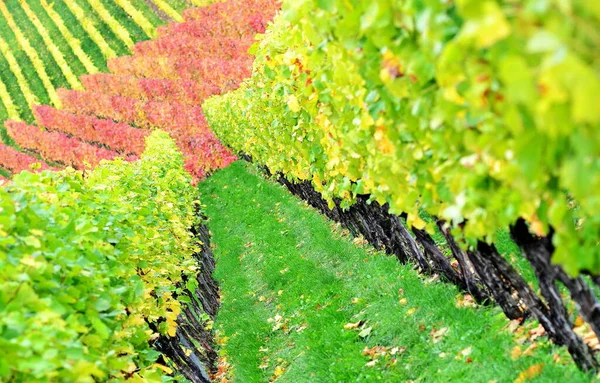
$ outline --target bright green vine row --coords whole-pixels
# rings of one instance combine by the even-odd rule
[[[106,163],[85,174],[73,171],[33,173],[24,172],[14,177],[12,183],[0,189],[0,356],[0,381],[54,382],[132,381],[158,382],[168,380],[169,367],[157,363],[158,354],[149,344],[160,333],[175,336],[176,319],[182,307],[175,297],[184,276],[189,277],[188,288],[195,290],[195,264],[192,255],[199,245],[188,230],[197,220],[194,210],[196,194],[177,148],[165,132],[156,131],[147,139],[147,147],[140,161],[129,163],[118,160]]]
[[[493,241],[496,230],[514,223],[520,217],[526,218],[534,232],[543,235],[555,228],[556,261],[563,263],[572,274],[584,269],[600,273],[600,73],[600,2],[581,0],[534,0],[512,1],[480,0],[404,0],[398,1],[284,0],[283,11],[254,50],[257,55],[253,75],[238,91],[208,100],[204,107],[211,124],[221,138],[237,150],[243,150],[262,163],[295,179],[309,179],[326,198],[341,197],[348,206],[356,194],[371,193],[379,202],[389,202],[393,212],[407,212],[410,224],[422,228],[427,224],[418,217],[421,209],[457,224],[464,222],[465,238]]]

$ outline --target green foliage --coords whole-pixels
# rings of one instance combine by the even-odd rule
[[[161,381],[164,367],[156,364],[158,354],[148,343],[160,333],[174,335],[177,316],[181,309],[176,297],[183,278],[194,276],[195,264],[192,255],[199,245],[188,230],[197,220],[195,213],[196,194],[176,146],[165,132],[156,131],[147,140],[147,147],[140,161],[130,163],[119,160],[104,163],[87,174],[73,171],[33,173],[23,172],[13,178],[13,182],[0,190],[0,356],[0,381],[60,382],[92,382],[102,380],[120,381],[130,378],[140,381]]]
[[[600,272],[600,197],[600,143],[598,132],[600,125],[600,69],[598,57],[600,8],[587,0],[560,1],[528,0],[520,2],[469,0],[454,1],[420,0],[386,1],[302,0],[284,2],[283,11],[253,50],[257,56],[252,77],[236,92],[207,100],[204,108],[212,127],[226,143],[253,156],[258,161],[295,179],[309,179],[327,200],[339,196],[349,205],[356,194],[369,193],[380,202],[389,202],[393,212],[408,212],[408,222],[419,228],[427,225],[418,216],[419,209],[457,224],[465,221],[464,234],[467,240],[482,239],[492,242],[498,229],[507,227],[520,217],[527,219],[533,231],[542,236],[554,228],[555,259],[574,274],[581,270]]]

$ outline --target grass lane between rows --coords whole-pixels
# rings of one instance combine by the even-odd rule
[[[396,259],[350,239],[343,231],[275,183],[265,180],[254,172],[250,165],[239,162],[213,175],[199,186],[206,209],[217,259],[216,277],[221,284],[223,304],[215,324],[219,332],[221,351],[231,365],[235,381],[242,382],[342,382],[400,381],[431,382],[451,381],[496,382],[526,381],[547,382],[563,381],[580,382],[590,379],[577,370],[565,353],[544,341],[530,344],[508,330],[508,322],[497,308],[467,307],[460,304],[461,296],[455,287],[421,276],[409,265],[400,265]]]

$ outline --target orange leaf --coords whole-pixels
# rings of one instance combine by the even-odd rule
[[[515,383],[523,383],[536,377],[541,374],[542,371],[544,366],[544,362],[539,364],[533,365],[524,371],[522,371],[514,382]]]

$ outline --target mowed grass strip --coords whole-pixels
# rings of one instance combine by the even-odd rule
[[[82,40],[76,37],[66,25],[62,17],[58,12],[54,10],[54,6],[50,4],[45,0],[41,0],[39,3],[33,2],[32,7],[38,12],[38,16],[43,20],[47,28],[51,33],[54,39],[60,40],[62,35],[61,49],[66,53],[67,50],[63,48],[66,43],[77,59],[71,63],[76,67],[77,75],[88,73],[97,73],[99,70],[91,58],[92,52],[85,52],[82,48]],[[78,60],[81,66],[77,65]]]
[[[29,81],[35,80],[35,72],[25,56],[22,52],[13,53],[11,47],[15,44],[14,40],[9,40],[4,38],[9,36],[8,29],[2,29],[2,20],[0,20],[0,50],[3,58],[0,63],[0,72],[5,83],[9,88],[12,97],[18,106],[21,117],[26,120],[32,118],[31,105],[40,101],[36,93],[47,100],[47,94],[44,95],[43,84],[39,84],[42,88],[37,88],[35,94]]]
[[[25,53],[29,59],[36,73],[36,75],[41,81],[53,105],[60,106],[60,101],[56,92],[56,87],[47,71],[54,68],[52,75],[56,78],[62,75],[56,64],[43,44],[36,44],[35,49],[30,41],[34,36],[40,37],[36,33],[32,33],[34,29],[32,26],[27,28],[28,22],[25,22],[24,18],[20,18],[21,23],[18,26],[11,12],[8,8],[6,2],[0,2],[0,13],[15,37],[18,45],[13,48]],[[21,9],[17,3],[13,11],[18,14],[17,8]],[[20,28],[26,28],[28,36]],[[43,61],[42,57],[46,58]]]
[[[21,7],[19,10],[12,8],[10,12],[14,14],[17,20],[24,25],[27,21],[34,25],[37,35],[43,42],[43,46],[47,50],[50,52],[56,64],[55,68],[61,71],[69,86],[74,89],[82,89],[82,87],[75,72],[70,65],[73,61],[67,61],[63,52],[55,42],[54,38],[46,27],[37,16],[28,3],[24,1],[20,1],[19,3]],[[29,29],[27,34],[35,36],[36,34]],[[35,48],[39,50],[43,47],[37,43]],[[63,86],[68,85],[63,83],[58,83],[54,86]],[[56,81],[58,77],[52,72],[53,78]],[[16,16],[21,10],[25,13]]]
[[[31,104],[45,104],[60,105],[55,89],[62,87],[81,89],[78,77],[83,74],[107,71],[106,61],[110,58],[131,53],[128,48],[137,41],[147,40],[156,27],[164,23],[149,8],[143,0],[126,1],[128,10],[134,12],[136,17],[143,20],[147,33],[137,24],[127,12],[114,1],[100,0],[10,0],[0,2],[0,80],[3,84],[0,113],[0,122],[10,118],[32,122]],[[179,2],[171,4],[180,6]]]
[[[495,308],[468,307],[458,304],[461,296],[453,286],[419,276],[409,265],[400,265],[394,257],[383,254],[363,245],[356,247],[349,238],[332,229],[332,223],[279,186],[248,170],[250,165],[238,162],[214,175],[199,185],[209,222],[217,259],[216,276],[222,287],[222,307],[216,320],[222,346],[220,352],[231,364],[235,381],[244,382],[343,382],[402,381],[439,382],[443,381],[508,382],[527,375],[528,381],[545,382],[565,381],[578,382],[589,381],[588,377],[576,369],[564,352],[545,342],[518,344],[514,335],[505,329],[509,321]]]

